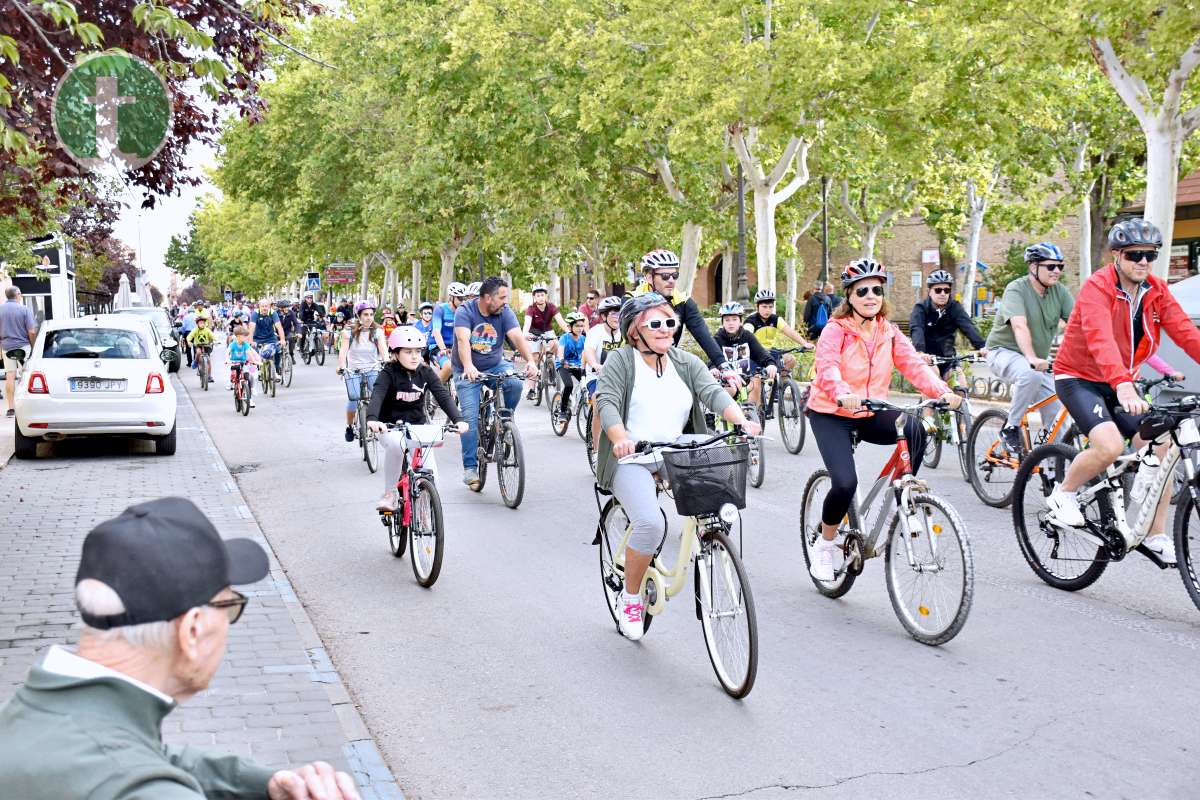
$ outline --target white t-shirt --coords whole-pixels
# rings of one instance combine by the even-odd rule
[[[349,345],[347,361],[347,369],[369,371],[379,368],[380,360],[377,342],[383,337],[383,329],[376,327],[374,337],[368,336],[366,330],[362,331],[357,338],[352,338]]]
[[[681,436],[693,408],[693,396],[668,357],[662,358],[663,374],[660,378],[654,368],[648,365],[642,357],[634,357],[635,373],[634,387],[631,395],[626,429],[633,440],[638,441],[673,442]]]
[[[604,357],[604,351],[611,351],[622,346],[619,329],[614,331],[610,330],[606,324],[602,322],[589,330],[586,336],[584,348],[585,353],[591,352],[595,354],[598,362],[603,363]],[[589,364],[587,368],[587,376],[589,380],[595,377],[596,373],[593,367]]]

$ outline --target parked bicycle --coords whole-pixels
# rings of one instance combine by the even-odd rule
[[[479,404],[477,466],[479,481],[475,492],[481,492],[485,486],[489,464],[495,464],[502,499],[506,506],[514,509],[519,506],[523,497],[525,478],[525,463],[521,438],[511,409],[506,408],[503,403],[503,394],[500,387],[505,379],[516,376],[516,372],[510,370],[503,373],[482,373],[477,380],[482,384]]]
[[[363,459],[366,463],[370,473],[376,473],[380,464],[380,452],[379,437],[368,427],[367,412],[371,397],[368,381],[368,370],[347,370],[351,375],[359,378],[359,388],[353,430],[353,434],[361,449]]]
[[[428,450],[442,446],[445,432],[456,430],[453,426],[445,428],[439,425],[414,425],[401,422],[387,425],[389,431],[401,431],[408,441],[402,473],[396,487],[399,503],[396,511],[380,511],[380,520],[388,532],[390,549],[394,557],[402,558],[407,550],[410,554],[413,573],[420,586],[430,588],[438,580],[443,560],[445,533],[443,509],[432,471],[425,466]]]

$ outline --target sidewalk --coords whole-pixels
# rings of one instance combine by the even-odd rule
[[[271,554],[271,573],[264,581],[242,590],[252,598],[241,621],[231,628],[227,655],[211,687],[173,712],[163,725],[165,742],[202,746],[214,752],[234,753],[278,769],[321,759],[354,774],[364,800],[397,800],[403,797],[301,605],[179,381],[178,454],[160,459],[142,445],[131,455],[124,444],[89,443],[62,448],[54,458],[11,462],[11,421],[0,425],[0,474],[0,495],[6,499],[7,513],[0,534],[0,644],[0,703],[6,702],[40,653],[50,645],[76,642],[78,618],[73,605],[73,583],[82,540],[93,525],[135,503],[171,494],[183,494],[199,505],[226,538],[246,537],[258,540]]]

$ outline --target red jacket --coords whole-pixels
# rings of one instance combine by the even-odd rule
[[[1200,332],[1170,292],[1165,281],[1153,275],[1148,278],[1150,285],[1142,300],[1142,321],[1144,334],[1136,352],[1132,352],[1133,318],[1130,302],[1120,287],[1116,265],[1110,264],[1087,279],[1080,289],[1054,364],[1055,377],[1075,377],[1094,382],[1107,383],[1115,389],[1120,384],[1134,381],[1139,366],[1159,348],[1163,329],[1194,361],[1200,361]]]

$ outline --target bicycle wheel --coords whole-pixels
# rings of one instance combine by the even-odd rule
[[[414,576],[421,587],[428,588],[435,583],[440,573],[444,547],[444,525],[441,501],[434,482],[428,477],[422,475],[416,479],[412,500],[412,520],[409,528],[411,540],[410,552]]]
[[[1007,413],[997,409],[988,409],[976,418],[970,430],[967,449],[971,485],[978,497],[987,505],[998,508],[1006,507],[1012,502],[1014,482],[1019,465],[1019,457],[1009,453],[1000,436],[1000,430],[1007,424]]]
[[[498,479],[502,498],[507,507],[514,509],[519,506],[523,497],[525,480],[525,467],[522,441],[514,424],[507,422],[503,425],[497,448]]]
[[[701,540],[700,553],[695,560],[695,588],[696,606],[711,664],[725,692],[736,699],[748,696],[755,682],[758,658],[758,637],[755,608],[749,581],[740,558],[723,530],[713,530],[706,533]]]
[[[242,415],[247,417],[251,409],[251,405],[253,392],[254,382],[250,379],[248,375],[243,374],[241,379],[242,385]]]
[[[806,436],[806,420],[804,416],[802,405],[802,394],[797,382],[787,377],[777,391],[779,399],[779,424],[781,436],[785,449],[792,454],[799,454],[803,448]]]
[[[570,424],[570,411],[563,412],[560,408],[562,397],[561,391],[556,391],[550,401],[550,420],[552,429],[556,436],[561,437],[565,434]]]
[[[904,534],[899,514],[894,514],[888,535],[885,553],[886,583],[893,608],[901,623],[913,638],[926,645],[941,645],[955,637],[963,627],[972,606],[974,590],[973,557],[965,526],[954,508],[937,496],[915,492],[910,496],[917,529]]]
[[[313,357],[313,344],[310,336],[306,335],[302,340],[301,345],[301,358],[306,365],[310,365]]]
[[[381,520],[388,532],[389,540],[389,548],[394,558],[401,558],[405,553],[408,540],[408,536],[403,526],[399,512],[381,514]]]
[[[806,572],[819,592],[827,597],[836,598],[842,597],[852,588],[858,573],[846,566],[836,574],[833,582],[820,582],[811,576],[812,550],[819,535],[819,526],[824,501],[831,487],[831,480],[827,470],[821,468],[812,474],[806,484],[802,494],[801,517],[801,528],[802,550]],[[844,527],[849,520],[848,515],[839,531],[844,532]],[[850,514],[855,514],[851,508]]]
[[[319,366],[323,366],[325,362],[327,349],[321,336],[317,336],[315,346],[314,358]]]
[[[938,424],[937,429],[932,433],[926,433],[926,444],[922,458],[922,462],[927,468],[932,469],[936,468],[939,464],[942,452],[942,433],[943,429],[940,420],[935,420]]]
[[[586,386],[582,382],[576,382],[575,389],[576,394],[573,400],[575,425],[577,433],[581,441],[587,442],[588,427],[590,429],[590,423],[588,415],[588,406]]]
[[[749,456],[750,460],[748,477],[750,485],[755,488],[761,488],[765,479],[765,465],[766,457],[765,440],[761,437],[751,437],[749,445]],[[757,409],[753,409],[749,407],[744,407],[744,412],[748,420],[755,422],[761,421],[761,417]]]
[[[208,391],[209,377],[208,373],[209,367],[207,355],[202,354],[198,360],[198,374],[202,390]]]
[[[437,412],[440,408],[432,392],[426,389],[423,396],[425,411],[428,419],[432,421]]]
[[[240,377],[238,383],[233,386],[233,396],[235,407],[235,414],[242,413],[243,393]]]
[[[294,370],[293,360],[289,353],[284,353],[281,359],[281,371],[282,385],[286,388],[290,388],[292,382]]]
[[[589,466],[593,475],[596,475],[598,462],[598,454],[596,450],[596,444],[593,437],[593,411],[590,405],[587,407],[585,429],[585,445]]]
[[[614,624],[619,626],[616,606],[618,597],[624,584],[624,575],[623,568],[616,565],[614,554],[622,541],[630,524],[627,516],[615,497],[611,497],[601,511],[594,543],[600,547],[600,574],[607,607]],[[653,615],[646,612],[643,616],[643,633],[647,632],[652,623]],[[666,531],[666,520],[664,511],[663,524]]]
[[[970,483],[970,460],[968,450],[968,442],[969,434],[972,424],[972,417],[965,397],[963,403],[957,411],[953,413],[953,424],[957,426],[958,442],[956,449],[961,473],[964,481]]]
[[[358,411],[359,419],[359,432],[362,444],[364,459],[370,472],[374,474],[378,469],[380,464],[380,438],[368,427],[366,404],[361,404]]]
[[[1012,510],[1014,529],[1022,554],[1036,575],[1049,585],[1067,591],[1077,591],[1093,584],[1106,569],[1108,561],[1103,558],[1098,545],[1077,531],[1050,525],[1045,522],[1048,509],[1045,500],[1065,477],[1068,466],[1078,451],[1061,443],[1036,447],[1022,463],[1014,485]],[[1105,495],[1096,497],[1084,510],[1085,519],[1103,526],[1111,516],[1111,500]],[[1102,507],[1109,504],[1107,511]]]

